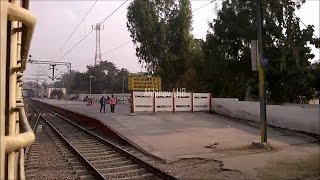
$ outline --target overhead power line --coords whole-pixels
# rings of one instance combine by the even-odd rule
[[[121,48],[125,46],[131,42],[133,42],[131,40],[121,45],[110,50],[103,53],[102,56],[103,56],[112,52]],[[205,4],[198,8],[192,11],[193,12],[202,8],[214,2],[216,0],[213,0],[209,2],[210,3]]]
[[[191,12],[194,12],[210,4],[214,2],[216,0],[213,0],[208,3],[203,5],[198,8],[195,9]]]
[[[114,51],[123,47],[132,42],[131,40],[121,45],[110,50],[103,53],[102,56],[110,53]]]
[[[294,14],[298,19],[300,23],[302,23],[307,29],[308,26],[302,21],[300,17],[299,17],[295,14]],[[318,38],[317,35],[316,36],[313,32],[313,36],[317,38]]]
[[[117,8],[109,15],[101,22],[99,23],[102,24],[109,18],[118,10],[127,2],[130,0],[127,0],[124,2]]]
[[[65,57],[67,55],[77,46],[87,37],[94,31],[92,30],[87,34],[76,44],[68,51],[60,58],[59,58],[58,62],[59,61]]]
[[[79,23],[75,28],[64,42],[62,45],[51,59],[51,61],[54,60],[54,59],[58,53],[59,53],[69,40],[78,28],[88,15],[93,8],[97,2],[99,0],[96,0],[91,7],[87,12],[80,22]]]
[[[57,61],[59,61],[65,57],[67,55],[77,46],[87,37],[94,31],[92,30],[87,34],[75,45],[67,52]],[[110,14],[102,21],[100,22],[100,26],[101,25],[108,19],[117,11],[127,2],[130,0],[127,0],[124,2],[118,7]]]
[[[121,45],[110,50],[103,53],[102,56],[110,53],[121,48],[125,46],[131,42],[133,42],[131,40]],[[193,12],[198,10],[214,2],[216,0],[213,0],[209,2],[210,3],[205,4],[198,8],[192,11]]]

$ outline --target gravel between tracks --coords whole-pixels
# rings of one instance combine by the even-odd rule
[[[52,131],[44,126],[42,122],[39,122],[38,129],[36,135],[36,141],[32,144],[26,157],[25,167],[26,175],[26,179],[42,180],[61,179],[75,179],[73,171],[66,160],[61,154],[59,149],[53,141],[47,131]]]

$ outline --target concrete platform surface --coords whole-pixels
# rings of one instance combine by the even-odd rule
[[[118,104],[115,109],[115,113],[110,113],[110,107],[107,105],[107,113],[99,113],[100,106],[96,104],[89,106],[82,102],[78,102],[59,100],[46,100],[40,99],[40,101],[71,111],[100,120],[104,124],[117,133],[137,148],[144,152],[157,157],[167,162],[175,161],[181,158],[208,158],[222,161],[225,169],[236,169],[254,173],[254,169],[258,167],[262,167],[271,161],[278,161],[282,159],[297,157],[314,156],[319,157],[319,143],[318,139],[296,132],[272,128],[268,128],[268,141],[273,149],[270,151],[252,148],[250,143],[260,140],[260,131],[256,124],[249,124],[245,121],[230,118],[214,114],[204,113],[165,113],[159,114],[131,116],[129,113],[129,105]]]

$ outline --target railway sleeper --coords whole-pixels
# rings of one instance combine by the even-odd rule
[[[94,165],[104,164],[118,162],[129,160],[125,157],[119,157],[117,158],[109,159],[96,161],[92,161],[92,163],[96,164]]]
[[[99,143],[90,143],[86,144],[78,143],[71,141],[70,142],[71,144],[78,147],[79,148],[94,148],[92,147],[97,148],[105,148],[107,147],[103,144]]]
[[[38,161],[37,163],[29,164],[25,165],[26,170],[28,170],[31,169],[29,170],[35,169],[40,167]]]
[[[107,155],[101,156],[89,157],[85,157],[90,161],[95,161],[106,160],[114,158],[122,157],[122,154],[121,156],[118,152],[117,154]]]
[[[32,154],[28,155],[28,158],[32,159],[39,158],[39,154],[38,153],[36,154]]]
[[[74,138],[70,138],[71,141],[74,141],[78,143],[97,143],[97,141],[92,139],[83,140],[82,138],[81,140]]]
[[[91,156],[89,157],[96,156],[104,156],[109,155],[120,154],[118,152],[114,151],[106,151],[104,152],[97,153],[93,152],[84,152],[82,153],[86,155],[87,156]]]
[[[83,164],[79,161],[77,162],[69,162],[69,165],[72,166],[79,166]]]
[[[69,159],[74,157],[75,155],[69,152],[64,152],[66,153],[62,153],[64,158]]]
[[[27,164],[31,164],[38,163],[38,159],[33,159],[27,158],[25,161],[26,166]]]
[[[90,175],[85,175],[83,176],[79,176],[79,178],[77,179],[82,180],[96,180],[96,178],[94,176]]]
[[[104,146],[100,146],[102,147],[84,147],[80,149],[79,148],[79,152],[89,151],[93,152],[98,151],[108,151],[113,150],[111,148]]]
[[[72,166],[72,168],[74,171],[79,170],[86,170],[87,168],[85,166],[81,165],[74,165],[76,166]]]
[[[124,172],[128,172],[134,170],[143,168],[140,165],[136,164],[132,164],[130,165],[115,167],[111,167],[100,169],[99,168],[99,172],[103,173],[101,174],[113,173]]]
[[[123,178],[117,178],[117,180],[160,180],[162,179],[157,176],[151,173],[147,173],[149,174],[145,174],[136,176],[127,177]]]
[[[79,162],[79,161],[76,157],[72,157],[68,159],[67,160],[68,163],[75,162]]]
[[[120,172],[114,173],[102,174],[108,179],[112,179],[125,178],[129,177],[140,176],[144,174],[149,174],[149,173],[146,169],[142,168],[141,169],[137,169],[124,172]]]
[[[83,152],[88,152],[89,151],[91,153],[99,153],[111,151],[115,151],[110,148],[106,147],[107,148],[99,149],[83,149],[77,150],[82,153]]]
[[[76,170],[74,171],[77,176],[91,175],[91,172],[87,170]]]
[[[37,173],[38,169],[39,168],[36,168],[32,169],[26,169],[25,172],[27,174],[32,174]]]
[[[132,161],[128,160],[123,160],[125,161],[121,161],[110,163],[101,164],[95,165],[97,164],[93,165],[98,169],[101,169],[113,167],[127,166],[128,165],[134,164]]]

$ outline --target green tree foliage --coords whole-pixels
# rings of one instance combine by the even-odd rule
[[[316,93],[314,95],[315,98],[319,98],[320,100],[320,60],[316,62],[311,65],[311,71],[314,76],[314,80],[312,82],[312,86],[314,89]]]
[[[266,71],[267,88],[267,92],[269,96],[269,101],[278,103],[281,102],[294,102],[303,96],[311,99],[313,92],[311,87],[314,77],[309,69],[310,65],[309,60],[315,56],[311,52],[311,48],[305,45],[313,40],[312,35],[314,31],[313,26],[309,26],[301,30],[299,23],[299,18],[294,15],[295,9],[300,7],[305,1],[280,0],[276,1],[272,0],[263,0],[263,18],[264,22],[263,39],[265,58],[269,59],[269,66]],[[241,99],[245,99],[246,94],[250,94],[254,97],[258,97],[257,85],[258,81],[256,72],[251,72],[250,41],[256,38],[256,1],[246,1],[230,0],[222,2],[222,9],[218,11],[217,16],[210,25],[213,33],[207,33],[205,53],[205,66],[207,70],[206,82],[208,82],[210,90],[214,92],[216,96],[229,97],[237,97]]]
[[[50,94],[51,97],[49,98],[52,98],[57,97],[58,99],[63,98],[63,94],[62,90],[56,89],[54,89]]]
[[[192,48],[191,23],[192,15],[190,1],[188,0],[181,0],[177,1],[173,0],[135,0],[128,6],[127,19],[128,19],[127,26],[133,41],[136,45],[136,54],[139,58],[139,62],[145,66],[149,72],[156,76],[158,75],[162,77],[162,87],[165,89],[169,89],[183,85],[184,76],[188,69],[188,60],[191,54]]]
[[[71,79],[73,79],[76,73],[76,71],[72,70],[71,73],[71,78],[70,76],[70,72],[62,74],[57,80],[59,81],[54,82],[53,85],[54,87],[59,88],[66,88],[68,91],[69,87],[69,84]],[[73,85],[71,80],[71,82],[71,88]]]
[[[87,66],[87,71],[82,73],[77,71],[78,72],[72,71],[72,80],[71,93],[89,93],[90,89],[90,76],[92,76],[91,81],[91,91],[93,94],[104,93],[122,93],[123,78],[125,78],[124,87],[126,92],[128,92],[128,85],[127,78],[129,74],[129,70],[123,69],[119,70],[114,63],[107,61],[102,61],[97,65],[93,66],[91,65]],[[55,83],[56,87],[61,86],[68,83],[69,74],[65,74]]]

